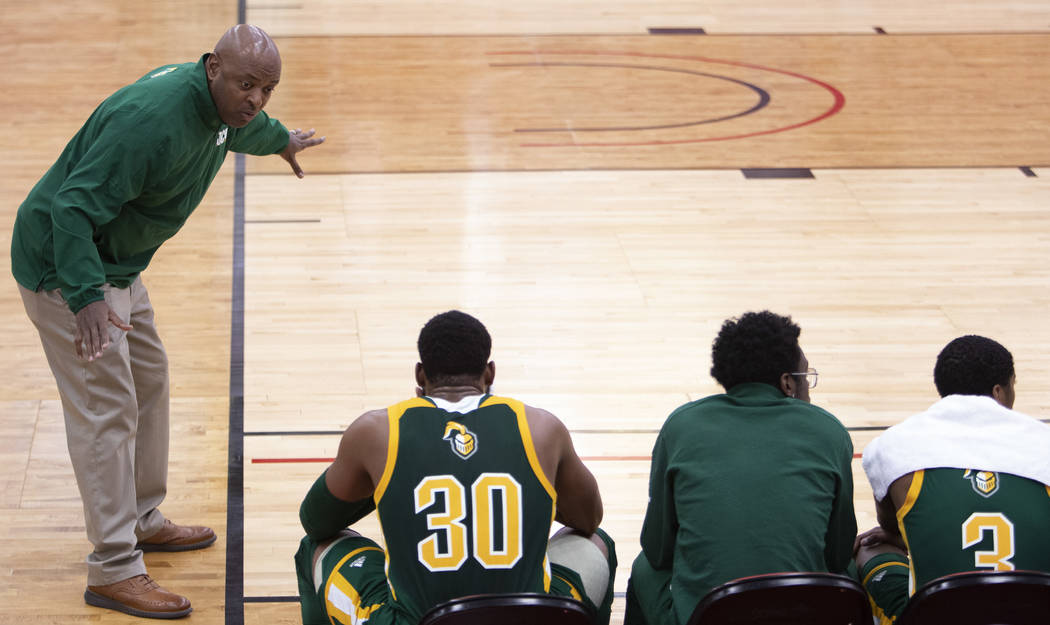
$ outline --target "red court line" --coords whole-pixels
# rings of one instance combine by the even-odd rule
[[[707,63],[728,65],[776,73],[800,79],[816,85],[828,91],[833,96],[833,102],[830,108],[816,117],[784,127],[729,136],[712,137],[696,139],[617,142],[523,143],[520,147],[543,147],[547,148],[566,147],[618,147],[687,144],[740,139],[784,132],[819,122],[838,113],[845,106],[845,95],[831,84],[806,75],[790,71],[745,62],[725,60],[699,56],[656,54],[651,53],[575,50],[571,50],[494,51],[486,52],[487,55],[496,56],[529,55],[541,57],[545,55],[556,56],[582,55],[595,56],[618,56],[696,61]]]
[[[251,464],[273,464],[296,463],[331,463],[335,458],[251,458]],[[580,460],[589,461],[651,461],[651,456],[583,456]],[[855,453],[852,458],[857,459],[862,457],[862,453]]]

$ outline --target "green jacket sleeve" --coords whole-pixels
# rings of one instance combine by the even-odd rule
[[[100,287],[106,282],[106,275],[93,236],[96,229],[116,218],[124,204],[139,196],[147,178],[152,162],[163,153],[163,140],[136,127],[134,114],[123,115],[118,111],[101,123],[103,128],[56,193],[51,208],[55,265],[58,278],[63,283],[62,294],[74,314],[91,302],[104,299]]]
[[[656,441],[652,455],[649,489],[649,499],[640,539],[642,550],[651,565],[655,568],[669,569],[672,565],[678,525],[674,496],[674,470],[670,468],[665,434],[662,430]]]
[[[857,526],[853,502],[853,475],[852,470],[853,446],[848,432],[843,432],[845,440],[838,459],[836,493],[825,539],[825,562],[829,571],[840,573],[845,571],[853,555],[853,545],[857,532]]]
[[[284,150],[289,141],[288,129],[277,120],[269,117],[265,111],[260,111],[252,121],[241,129],[235,129],[230,140],[230,150],[236,152],[262,156],[278,153]]]

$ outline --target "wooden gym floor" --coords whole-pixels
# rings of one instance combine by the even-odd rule
[[[100,99],[159,64],[196,60],[242,12],[276,38],[284,59],[283,80],[267,110],[291,127],[314,127],[329,140],[300,157],[308,177],[297,181],[279,158],[229,160],[201,207],[145,274],[171,361],[173,430],[170,493],[163,510],[176,521],[210,524],[221,535],[216,547],[198,553],[146,556],[153,577],[195,603],[190,621],[212,624],[297,623],[292,555],[298,539],[297,505],[354,416],[410,396],[417,330],[432,314],[457,307],[477,315],[493,333],[498,390],[561,415],[603,489],[606,525],[620,547],[614,622],[622,621],[622,596],[645,508],[649,451],[664,417],[679,404],[720,390],[708,376],[710,344],[722,320],[756,308],[791,314],[803,327],[802,344],[821,377],[812,399],[850,427],[858,454],[879,431],[933,402],[932,361],[943,343],[966,332],[991,335],[1013,351],[1018,369],[1018,409],[1044,419],[1050,412],[1050,330],[1046,326],[1050,272],[1050,8],[1038,3],[974,1],[753,3],[626,0],[445,3],[300,1],[83,2],[74,4],[6,0],[0,26],[3,132],[0,239],[7,248],[16,207]],[[0,294],[0,323],[9,344],[0,359],[0,623],[131,622],[137,619],[83,605],[84,520],[67,455],[57,391],[12,279]],[[870,489],[856,460],[856,510],[862,530],[875,524]]]

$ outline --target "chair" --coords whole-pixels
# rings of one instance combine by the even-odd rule
[[[736,579],[712,589],[698,604],[688,621],[688,625],[871,625],[872,619],[868,598],[862,586],[850,577],[828,573],[776,573]]]
[[[541,593],[502,593],[465,596],[442,603],[432,608],[421,618],[419,625],[594,625],[594,616],[587,606],[574,599]]]
[[[958,573],[937,578],[925,584],[913,595],[896,623],[900,625],[936,625],[944,622],[953,625],[1047,625],[1050,621],[1050,574],[1031,571],[1008,571],[1000,572],[982,571]]]

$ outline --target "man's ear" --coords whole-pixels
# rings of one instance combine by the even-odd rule
[[[421,363],[417,363],[415,367],[415,378],[417,386],[422,389],[426,389],[427,382],[425,374],[423,367]]]
[[[495,365],[494,361],[489,361],[485,368],[483,380],[487,390],[492,385],[494,380],[495,374]]]
[[[783,373],[780,378],[780,389],[786,396],[794,398],[797,394],[796,382],[795,377],[788,373]]]
[[[221,65],[220,60],[217,54],[212,52],[205,61],[205,66],[207,78],[210,80],[217,78]]]

